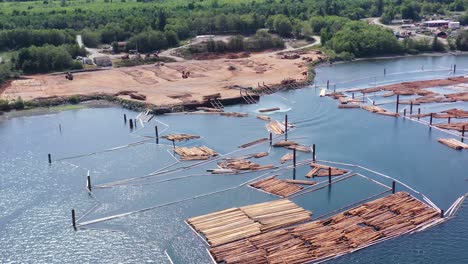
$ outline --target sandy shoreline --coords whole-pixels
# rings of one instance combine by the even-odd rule
[[[303,81],[307,79],[308,65],[319,58],[324,56],[314,51],[302,52],[297,59],[285,59],[275,52],[251,54],[248,58],[233,59],[225,58],[210,60],[196,60],[168,63],[160,66],[152,65],[118,68],[102,71],[75,73],[73,81],[66,80],[64,75],[41,75],[25,76],[26,79],[13,81],[0,93],[0,98],[12,100],[20,97],[24,100],[31,100],[39,98],[53,96],[88,95],[98,93],[114,94],[124,91],[134,91],[146,96],[146,103],[158,106],[181,105],[202,101],[204,96],[217,93],[221,93],[221,98],[230,98],[239,97],[239,89],[235,86],[257,88],[259,84],[271,85],[280,83],[286,79],[294,79],[298,81]],[[182,78],[182,72],[191,72],[188,78]],[[130,99],[125,95],[120,95],[121,98]]]

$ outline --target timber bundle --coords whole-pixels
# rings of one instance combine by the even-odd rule
[[[441,138],[437,141],[449,147],[457,150],[468,149],[468,144],[466,144],[456,139],[451,138],[447,139],[445,138]]]
[[[177,153],[181,158],[181,160],[206,160],[213,156],[217,156],[218,154],[217,152],[205,146],[201,146],[203,147],[176,147],[175,149],[175,153]]]
[[[311,148],[310,147],[297,144],[295,145],[291,145],[286,147],[289,149],[295,149],[295,150],[307,153],[310,153],[311,152]]]
[[[300,191],[304,188],[297,184],[304,184],[313,185],[317,183],[312,181],[307,181],[287,180],[277,179],[276,176],[271,176],[266,178],[250,184],[252,187],[263,190],[263,191],[277,195],[283,197],[287,197]]]
[[[203,234],[206,238],[209,244],[214,247],[262,233],[270,230],[284,227],[311,220],[312,212],[306,210],[298,206],[294,203],[286,199],[279,200],[251,205],[238,208],[232,208],[217,212],[188,219],[187,222],[197,231]]]
[[[270,112],[280,110],[280,108],[278,107],[274,107],[272,108],[261,109],[258,111],[262,113],[266,112]]]
[[[242,145],[238,147],[241,148],[245,148],[250,147],[254,145],[260,144],[268,141],[268,138],[263,138],[256,140]]]
[[[455,130],[460,132],[463,131],[463,128],[467,129],[468,127],[468,122],[459,122],[455,123],[447,124],[442,124],[434,125],[437,127],[443,129],[451,130]]]
[[[373,113],[375,113],[383,115],[392,116],[396,117],[400,115],[398,113],[390,112],[386,110],[383,108],[376,106],[370,106],[364,105],[366,106],[362,106],[362,108]]]
[[[306,175],[307,178],[320,177],[324,177],[329,176],[329,168],[331,168],[331,176],[338,176],[346,174],[349,171],[342,169],[338,168],[320,164],[316,163],[311,163],[310,166],[314,168],[313,169],[309,171]]]
[[[226,172],[234,172],[243,170],[243,171],[247,170],[251,170],[255,171],[269,169],[275,168],[275,166],[271,164],[272,165],[261,165],[248,160],[240,158],[241,159],[231,159],[221,162],[218,163],[218,167],[221,168],[221,171],[217,170],[213,170],[213,173],[219,173],[223,171]]]
[[[288,147],[297,145],[299,144],[293,141],[286,141],[282,140],[280,141],[279,141],[273,144],[273,147]]]
[[[210,251],[217,262],[234,263],[287,264],[306,263],[335,257],[351,252],[357,248],[370,245],[380,239],[393,238],[407,233],[438,218],[439,212],[423,203],[405,192],[400,192],[373,201],[334,216],[327,219],[301,224],[291,228],[283,228],[259,234],[226,244],[212,247]]]
[[[432,116],[435,118],[468,118],[468,111],[463,110],[454,108],[455,109],[451,109],[444,111],[440,112],[442,113],[437,113]]]
[[[285,125],[282,123],[276,120],[274,120],[267,124],[267,130],[277,135],[280,135],[285,133]]]
[[[171,135],[166,135],[162,137],[170,141],[185,141],[193,139],[197,139],[201,137],[199,136],[187,134],[169,134]]]
[[[257,118],[264,121],[269,121],[267,122],[271,121],[271,118],[269,116],[259,115],[261,116],[257,116]]]

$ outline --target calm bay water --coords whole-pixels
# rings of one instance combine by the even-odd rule
[[[236,175],[210,175],[205,171],[216,167],[216,161],[189,168],[194,162],[175,163],[170,144],[157,146],[149,136],[154,136],[154,125],[158,126],[161,134],[172,132],[190,133],[203,136],[199,141],[185,143],[189,145],[205,145],[225,155],[236,156],[269,150],[265,144],[241,151],[236,146],[267,136],[264,122],[255,117],[259,108],[278,106],[283,110],[270,116],[281,121],[287,112],[290,121],[298,125],[290,133],[290,138],[307,145],[317,144],[318,159],[358,164],[399,179],[427,196],[442,209],[446,209],[459,197],[468,191],[468,152],[455,151],[437,143],[437,139],[449,135],[408,120],[375,115],[359,109],[340,110],[332,99],[318,97],[319,90],[314,87],[262,97],[260,104],[227,107],[228,111],[249,112],[249,118],[233,118],[205,115],[185,115],[179,114],[159,116],[132,133],[123,122],[123,114],[134,117],[137,113],[118,108],[76,110],[48,115],[16,118],[0,122],[0,263],[169,263],[168,254],[175,263],[210,263],[205,244],[183,223],[187,218],[228,208],[277,199],[273,196],[252,189],[241,184],[260,176],[266,176],[265,172]],[[464,204],[455,219],[424,232],[392,240],[334,260],[329,263],[468,263],[468,210]],[[339,89],[375,85],[403,80],[448,77],[450,65],[457,64],[457,73],[461,75],[468,66],[468,56],[445,56],[441,57],[417,57],[382,60],[363,61],[318,68],[317,84],[322,85],[328,80]],[[382,192],[386,189],[358,175],[333,186],[292,199],[293,201],[319,215]],[[88,225],[76,232],[71,227],[71,208],[76,209],[80,223],[131,212],[137,213]],[[269,157],[259,160],[261,164],[276,163],[288,151],[284,149],[272,149]],[[85,189],[88,169],[94,185],[107,184],[111,188],[95,188],[91,196]],[[350,168],[385,184],[389,181],[371,173]],[[112,151],[101,151],[139,141],[145,141],[137,145]],[[173,172],[143,178],[137,178],[162,169]],[[297,179],[303,179],[308,167],[299,167],[296,172]],[[292,170],[283,170],[280,177],[293,178]],[[47,165],[47,153],[52,153],[54,164]],[[300,153],[298,160],[310,159],[310,154]],[[89,155],[58,161],[63,158],[89,154]],[[158,207],[144,212],[135,212],[150,207]],[[383,74],[385,68],[387,76],[372,77]],[[135,179],[124,183],[116,181]]]

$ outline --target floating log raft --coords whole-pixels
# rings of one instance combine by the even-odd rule
[[[261,109],[258,111],[262,113],[266,112],[270,112],[280,110],[280,108],[278,107],[274,107],[272,108]]]
[[[273,144],[273,147],[288,147],[296,145],[297,145],[299,144],[293,141],[286,141],[282,140],[280,141],[279,141]]]
[[[217,246],[255,235],[276,228],[280,228],[307,221],[311,219],[312,213],[298,206],[294,202],[284,199],[237,208],[232,208],[209,214],[191,218],[186,221],[193,226],[195,230],[203,234],[211,246]]]
[[[170,141],[185,141],[193,139],[197,139],[201,137],[199,136],[187,134],[169,134],[171,135],[166,135],[162,137]]]
[[[465,111],[461,109],[459,109],[453,108],[455,109],[450,109],[437,114],[433,115],[434,118],[468,118],[468,111]]]
[[[342,169],[338,168],[320,164],[316,163],[311,163],[311,167],[313,167],[313,169],[309,171],[306,175],[307,178],[318,177],[324,177],[329,176],[329,168],[331,168],[331,176],[338,176],[346,174],[349,171]]]
[[[291,145],[286,147],[289,149],[295,149],[295,150],[307,153],[310,153],[311,152],[311,148],[310,147],[297,144],[298,145]]]
[[[392,116],[396,117],[400,115],[398,113],[390,112],[380,107],[376,106],[362,106],[362,108],[373,113],[375,113],[383,115]]]
[[[254,154],[251,156],[255,158],[260,158],[268,156],[270,154],[267,152],[262,152]]]
[[[241,148],[245,148],[255,145],[263,143],[268,141],[270,139],[266,138],[263,138],[256,140],[242,145],[238,147]]]
[[[326,219],[297,225],[291,228],[282,228],[250,236],[237,241],[212,247],[210,251],[216,261],[228,264],[235,263],[296,264],[314,262],[345,254],[359,247],[370,245],[382,238],[390,238],[406,234],[418,227],[429,223],[439,218],[439,212],[406,193],[400,192],[373,201],[354,208]]]
[[[467,128],[468,130],[468,122],[456,122],[458,123],[444,124],[440,124],[434,125],[437,127],[442,129],[453,130],[460,131],[460,133],[463,129],[464,126],[466,130]]]
[[[249,185],[257,189],[261,189],[269,193],[271,193],[279,196],[286,197],[296,193],[302,190],[304,188],[301,186],[299,186],[293,183],[289,183],[284,180],[280,179],[277,179],[276,176],[272,176],[258,181],[251,184]]]
[[[264,121],[269,121],[267,122],[271,121],[271,118],[269,116],[259,115],[261,116],[257,116],[257,118]]]
[[[212,112],[216,113],[225,112],[223,111],[225,110],[216,108],[204,107],[198,107],[195,109],[202,111],[208,112]]]
[[[447,138],[449,139],[443,138],[441,138],[437,141],[447,146],[457,150],[468,149],[468,144],[466,144],[456,139],[452,138]]]
[[[232,159],[218,163],[218,166],[222,169],[232,170],[230,171],[232,172],[250,170],[251,170],[255,171],[276,168],[275,167],[274,165],[261,165],[253,162],[246,159]],[[219,174],[219,171],[215,171],[218,172]]]
[[[203,147],[176,147],[175,149],[175,153],[177,153],[181,158],[181,160],[206,160],[213,156],[217,156],[219,154],[218,153],[211,149],[205,146],[201,146]]]
[[[280,135],[285,133],[285,125],[282,123],[276,120],[272,120],[267,126],[267,130],[277,135]]]
[[[292,153],[288,153],[284,155],[280,160],[281,163],[284,163],[293,159],[293,155]]]

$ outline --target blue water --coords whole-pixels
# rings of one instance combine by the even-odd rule
[[[177,144],[204,145],[228,156],[239,156],[269,150],[268,143],[243,150],[237,146],[268,135],[264,122],[256,118],[259,109],[271,106],[279,106],[284,110],[269,114],[272,118],[282,120],[287,113],[290,121],[298,126],[289,133],[289,138],[306,145],[316,144],[318,159],[358,164],[394,177],[423,193],[442,209],[447,209],[457,198],[468,192],[468,155],[466,151],[455,151],[438,143],[437,138],[449,136],[442,132],[405,119],[375,115],[359,109],[338,110],[335,100],[317,97],[319,90],[312,87],[262,97],[259,104],[227,107],[227,111],[247,112],[251,115],[246,118],[175,114],[160,116],[131,132],[123,122],[123,114],[134,117],[137,113],[118,108],[74,110],[48,115],[16,118],[0,122],[0,263],[140,263],[144,262],[169,263],[165,251],[175,263],[210,263],[205,244],[183,223],[187,218],[223,209],[277,199],[277,197],[255,190],[242,184],[255,178],[273,174],[268,171],[236,175],[211,175],[205,170],[216,168],[215,161],[188,168],[197,162],[177,163],[172,154],[172,143],[162,140],[159,146],[154,143],[154,125],[158,126],[161,134],[172,132],[192,133],[202,136],[200,140]],[[427,231],[395,239],[331,261],[330,263],[468,263],[468,237],[468,211],[465,204],[454,219]],[[372,61],[364,61],[319,68],[317,79],[319,84],[325,80],[337,83],[381,74],[383,66],[387,71],[386,81],[391,82],[409,78],[403,74],[390,74],[410,70],[424,63],[426,69],[448,68],[456,62],[458,73],[468,68],[467,57],[417,57]],[[325,188],[291,199],[296,203],[312,211],[315,217],[380,193],[387,189],[361,176],[357,175],[337,183],[331,188]],[[76,210],[79,223],[145,209],[153,209],[87,225],[75,232],[71,226],[71,208]],[[288,150],[272,148],[268,157],[254,161],[263,165],[277,163]],[[345,168],[390,186],[390,181],[370,172],[352,167]],[[91,196],[86,190],[86,176],[90,172],[93,186],[103,185],[110,188],[94,188]],[[292,178],[294,173],[290,168],[274,172],[282,178]],[[296,169],[296,179],[303,179],[310,167],[301,166]],[[142,144],[105,152],[104,150],[141,141]],[[341,88],[353,88],[360,81],[341,84]],[[298,153],[298,161],[312,158],[310,154]],[[427,75],[407,73],[413,78],[425,79]],[[53,165],[47,163],[47,153],[52,153]],[[397,184],[397,190],[409,191],[402,186]],[[447,76],[446,72],[428,75]]]

